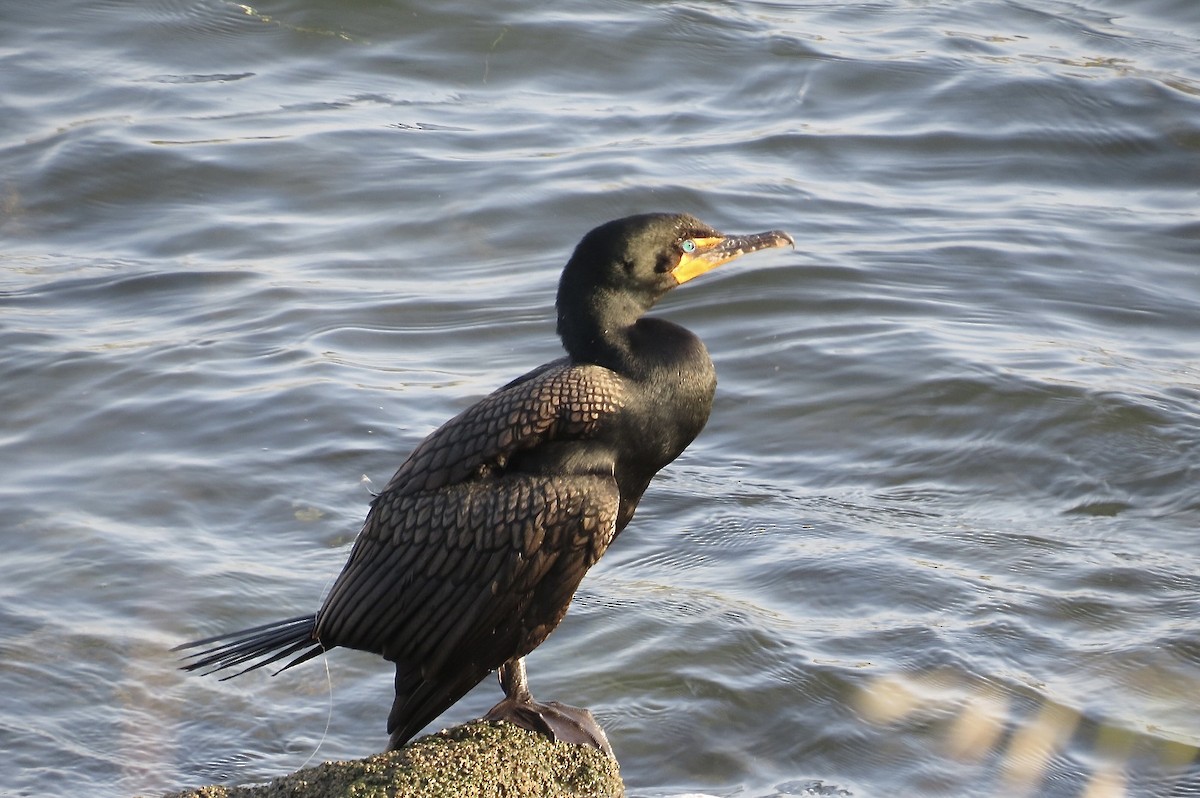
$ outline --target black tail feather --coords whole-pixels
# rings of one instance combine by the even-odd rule
[[[191,661],[181,667],[187,671],[204,670],[205,675],[251,663],[223,679],[228,679],[299,654],[280,669],[277,673],[315,657],[326,649],[315,637],[316,615],[307,615],[189,642],[172,650],[179,651],[206,646],[210,647],[184,657]]]

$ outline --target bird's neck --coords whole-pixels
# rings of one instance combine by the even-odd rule
[[[558,310],[558,331],[567,352],[574,361],[596,363],[617,372],[631,376],[636,373],[639,359],[634,340],[635,327],[641,317],[648,309],[621,292],[598,292],[589,296],[587,302],[569,303],[560,302]]]

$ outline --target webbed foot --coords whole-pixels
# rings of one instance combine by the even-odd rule
[[[616,759],[605,733],[589,710],[562,704],[558,702],[537,702],[529,691],[523,657],[506,662],[497,672],[506,697],[484,715],[485,720],[496,721],[501,720],[510,722],[522,728],[542,734],[551,740],[596,747],[610,757]]]

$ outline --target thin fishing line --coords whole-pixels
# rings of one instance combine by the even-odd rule
[[[334,698],[331,672],[328,661],[328,653],[321,641],[317,640],[322,650],[322,662],[326,673],[328,699],[326,724],[320,739],[310,756],[296,770],[302,770],[313,760],[328,737],[331,729],[334,703]],[[336,579],[336,574],[331,574],[327,579],[320,594],[326,597],[332,583]],[[373,483],[365,474],[361,476],[360,481],[369,491]],[[371,496],[376,495],[372,491]]]
[[[328,737],[331,727],[333,711],[334,701],[331,671],[328,662],[328,654],[322,645],[322,661],[327,679],[328,695],[327,715],[325,727],[320,739],[312,753],[308,757],[296,770],[302,770],[313,760]]]
[[[321,747],[327,739],[331,728],[334,703],[334,697],[331,672],[328,661],[328,653],[321,641],[317,640],[322,650],[322,661],[326,675],[328,700],[326,724],[320,739],[312,753],[296,770],[304,769],[317,755]],[[321,594],[326,595],[335,577],[331,573],[322,589]]]

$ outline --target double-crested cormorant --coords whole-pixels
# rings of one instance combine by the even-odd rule
[[[783,231],[727,237],[689,215],[651,214],[618,219],[586,234],[564,269],[557,294],[558,331],[568,356],[531,370],[460,413],[420,443],[373,502],[346,565],[318,613],[190,643],[180,648],[207,646],[185,668],[220,670],[245,665],[239,673],[292,657],[285,669],[338,645],[377,653],[396,665],[395,697],[388,720],[389,748],[399,747],[498,668],[506,698],[489,713],[554,737],[610,749],[588,711],[533,700],[527,686],[523,659],[560,623],[583,576],[630,521],[650,479],[688,446],[708,420],[716,382],[714,367],[701,340],[683,327],[644,315],[668,290],[745,253],[794,243]]]

